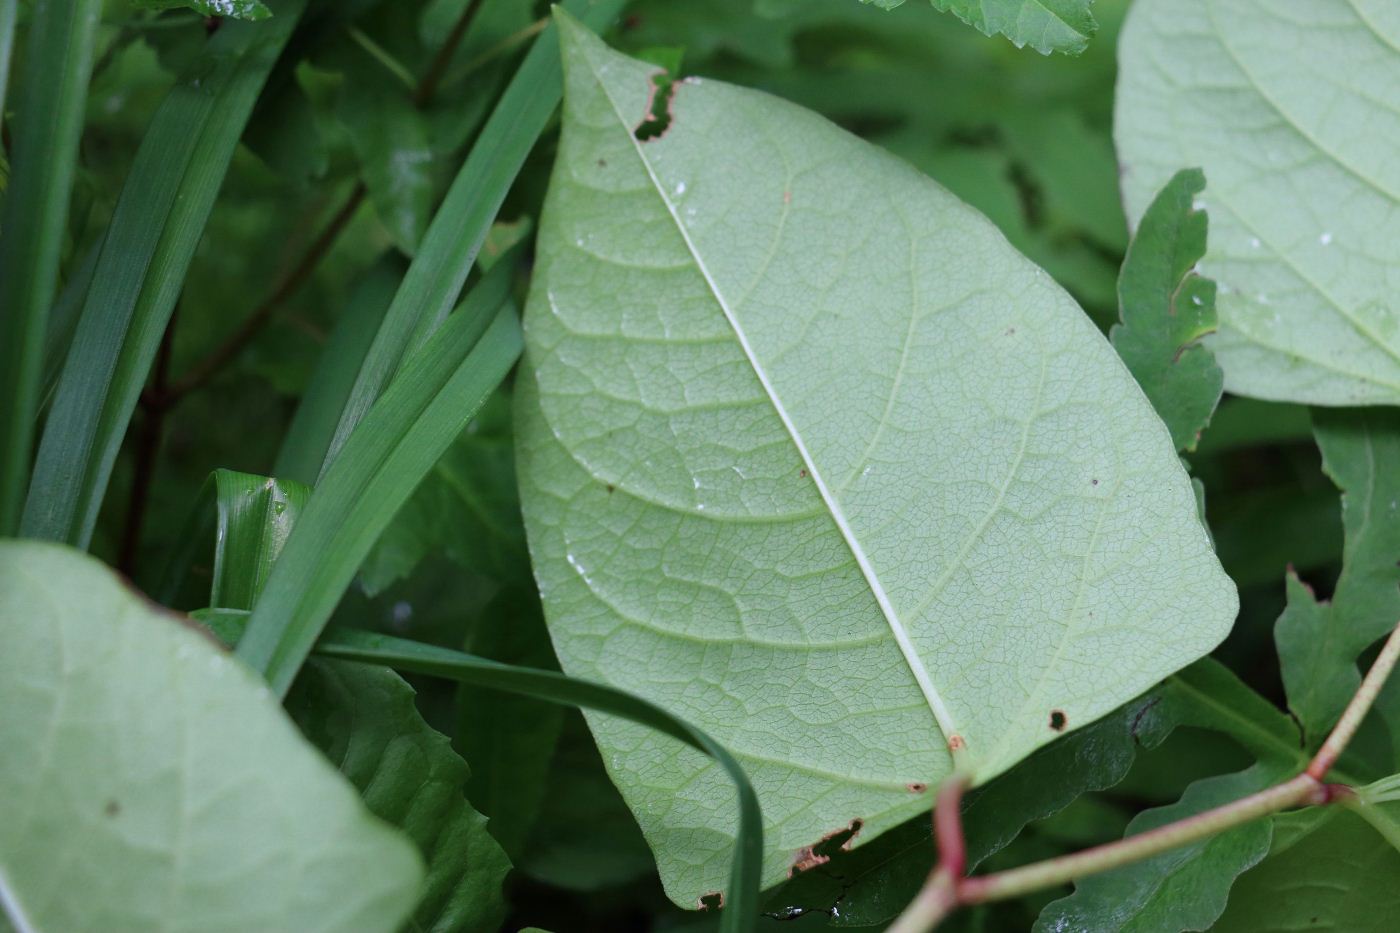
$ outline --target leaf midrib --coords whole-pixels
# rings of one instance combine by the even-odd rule
[[[879,605],[899,649],[951,751],[966,750],[966,745],[950,713],[879,578],[827,484],[749,342],[747,336],[714,279],[641,148],[641,143],[628,128],[628,122],[590,57],[588,63],[589,71],[613,110],[652,186],[670,216],[692,259],[724,316],[771,404],[797,449],[829,512]]]

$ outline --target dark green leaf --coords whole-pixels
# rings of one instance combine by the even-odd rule
[[[1275,819],[1274,842],[1267,860],[1240,879],[1231,895],[1228,908],[1213,929],[1222,933],[1269,933],[1281,930],[1307,930],[1322,933],[1390,933],[1400,912],[1400,888],[1394,881],[1400,874],[1400,851],[1357,812],[1348,807],[1332,806],[1283,815]],[[1384,804],[1379,808],[1390,812],[1381,817],[1393,823],[1400,817],[1395,804]]]
[[[1365,648],[1388,632],[1400,618],[1400,414],[1391,408],[1317,409],[1314,413],[1314,431],[1323,455],[1324,468],[1342,492],[1342,513],[1345,532],[1343,568],[1331,600],[1323,603],[1292,573],[1288,580],[1288,607],[1278,621],[1275,636],[1290,707],[1301,722],[1309,742],[1316,746],[1334,723],[1361,681],[1356,660]]]
[[[426,121],[405,89],[382,79],[379,74],[364,75],[352,71],[344,84],[338,112],[361,165],[361,174],[378,216],[398,248],[412,257],[426,231],[433,204],[432,153]]]
[[[302,731],[360,791],[371,813],[402,829],[421,851],[427,866],[426,880],[412,919],[416,929],[427,931],[497,931],[506,912],[501,890],[511,862],[487,830],[487,821],[462,794],[470,771],[446,738],[425,724],[414,704],[414,692],[399,675],[385,667],[315,658],[302,671],[287,698],[287,709]]]
[[[1207,215],[1193,206],[1194,198],[1205,188],[1205,176],[1198,170],[1182,170],[1161,190],[1142,218],[1125,258],[1119,281],[1121,324],[1112,328],[1111,341],[1166,425],[1178,450],[1192,450],[1221,397],[1224,377],[1211,352],[1199,340],[1216,329],[1215,283],[1196,274],[1195,267],[1206,251]]]
[[[660,732],[716,759],[737,790],[738,814],[726,909],[721,916],[721,933],[753,930],[757,915],[762,852],[762,816],[754,790],[737,759],[705,733],[646,700],[608,686],[554,672],[502,664],[452,650],[368,632],[333,629],[324,633],[316,644],[317,653],[326,657],[386,666],[408,672],[444,678],[616,716]],[[223,641],[233,642],[250,621],[246,612],[212,609],[203,619]]]
[[[1124,930],[1208,930],[1224,909],[1234,879],[1266,856],[1273,832],[1270,819],[1257,820],[1158,856],[1077,881],[1075,893],[1048,906],[1040,915],[1035,928],[1038,933],[1067,930],[1119,931]],[[1144,812],[1131,822],[1127,835],[1139,833],[1241,798],[1291,776],[1291,770],[1276,763],[1260,763],[1241,773],[1205,779],[1190,786],[1178,803]]]

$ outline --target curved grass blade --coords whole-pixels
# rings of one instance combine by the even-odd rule
[[[347,442],[356,425],[364,418],[401,364],[430,337],[455,304],[486,235],[520,169],[559,102],[562,92],[562,68],[553,24],[535,42],[492,113],[419,246],[413,262],[362,365],[331,442],[325,463],[327,467]],[[569,0],[562,5],[597,31],[610,22],[622,8],[624,0]]]
[[[87,546],[126,429],[236,146],[263,84],[300,16],[306,0],[285,0],[275,5],[276,16],[262,23],[226,22],[211,39],[199,61],[165,99],[146,133],[118,202],[59,383],[40,446],[22,525],[24,534]]]
[[[29,29],[28,45],[7,196],[0,208],[0,353],[0,536],[13,536],[19,525],[24,494],[28,482],[41,377],[46,316],[55,294],[61,245],[67,216],[101,3],[97,0],[50,0],[35,5]],[[0,20],[0,103],[2,107],[16,3],[4,0]]]
[[[762,818],[757,796],[741,765],[724,747],[705,732],[644,699],[612,687],[550,671],[508,665],[453,650],[370,632],[330,629],[316,642],[315,651],[320,656],[387,666],[397,670],[449,679],[466,684],[513,693],[565,706],[585,708],[627,719],[676,739],[710,756],[722,767],[735,786],[739,807],[738,830],[720,929],[728,933],[753,930],[759,911],[759,875],[763,850]],[[224,641],[236,641],[246,616],[245,612],[213,609],[195,614]]]
[[[271,573],[236,653],[264,675],[276,693],[283,695],[378,535],[491,392],[500,384],[518,357],[523,342],[514,308],[506,305],[482,333],[484,315],[455,314],[406,365],[323,476]]]

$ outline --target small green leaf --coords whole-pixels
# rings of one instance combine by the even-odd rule
[[[156,10],[187,8],[206,16],[257,21],[270,17],[273,12],[260,0],[132,0],[135,6]]]
[[[1184,170],[1176,174],[1149,206],[1130,244],[1119,279],[1121,323],[1110,332],[1112,343],[1167,426],[1179,451],[1193,450],[1222,395],[1223,373],[1208,350],[1198,341],[1216,329],[1215,284],[1197,274],[1196,265],[1205,252],[1207,240],[1207,214],[1192,207],[1196,196],[1205,188],[1205,176],[1198,170]]]
[[[367,76],[351,71],[344,84],[338,112],[360,164],[362,177],[378,216],[396,246],[407,255],[413,256],[426,230],[433,207],[432,153],[426,120],[405,91],[375,74]]]
[[[421,863],[407,840],[372,816],[349,785],[301,738],[260,680],[184,619],[156,607],[97,562],[73,550],[49,544],[0,542],[0,788],[0,881],[5,911],[18,930],[320,930],[395,931],[412,910],[422,877]]]
[[[221,469],[214,472],[217,509],[216,542],[210,605],[223,608],[251,609],[287,539],[297,518],[305,507],[312,490],[304,484]]]
[[[706,79],[676,82],[665,130],[645,143],[635,133],[655,108],[653,67],[614,53],[569,17],[561,15],[567,89],[559,157],[544,210],[527,317],[528,351],[516,388],[522,506],[551,634],[565,671],[632,690],[725,737],[764,794],[770,840],[764,881],[782,880],[813,844],[860,821],[858,846],[929,806],[909,785],[936,786],[954,767],[949,748],[984,783],[1064,732],[1086,726],[1212,648],[1230,627],[1237,603],[1196,515],[1195,496],[1165,429],[1102,336],[1049,277],[1016,254],[990,223],[908,166],[790,103]],[[595,718],[591,723],[611,772],[651,842],[669,895],[685,907],[723,886],[731,836],[713,818],[725,805],[718,773],[698,755],[662,748],[632,727]],[[676,787],[687,787],[688,807],[670,805]]]
[[[1093,0],[930,0],[937,10],[952,13],[987,36],[1003,35],[1019,48],[1028,45],[1043,54],[1055,52],[1078,54],[1086,48],[1089,40],[1097,31],[1097,24],[1090,10]],[[885,9],[893,9],[903,4],[906,0],[861,0]]]
[[[1394,270],[1400,267],[1400,161],[1395,160],[1392,134],[1400,98],[1400,20],[1389,0],[1310,0],[1296,5],[1245,0],[1142,0],[1132,5],[1121,39],[1114,123],[1129,221],[1138,222],[1156,192],[1183,166],[1202,166],[1209,180],[1210,245],[1201,266],[1219,285],[1220,333],[1207,341],[1225,373],[1226,389],[1235,394],[1332,406],[1400,403],[1400,311]]]
[[[1388,633],[1400,617],[1400,412],[1382,408],[1314,411],[1314,433],[1323,456],[1324,469],[1342,492],[1342,514],[1345,537],[1342,571],[1330,601],[1320,601],[1294,572],[1287,577],[1288,606],[1276,623],[1275,638],[1290,708],[1301,722],[1309,742],[1316,746],[1335,722],[1361,681],[1357,658],[1371,644]]]

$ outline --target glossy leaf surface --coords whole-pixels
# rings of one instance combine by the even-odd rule
[[[565,18],[566,103],[563,141],[545,211],[527,321],[527,365],[517,387],[520,467],[527,528],[553,637],[566,671],[632,689],[717,733],[745,763],[762,795],[770,840],[764,880],[780,880],[824,837],[857,825],[864,841],[928,806],[909,785],[934,785],[951,771],[953,746],[979,781],[987,781],[1065,730],[1088,724],[1213,647],[1234,619],[1235,591],[1217,565],[1168,434],[1114,353],[1065,293],[1011,249],[987,221],[906,165],[781,100],[711,81],[676,84],[667,130],[645,143],[633,134],[653,110],[653,67],[621,57]],[[716,770],[688,751],[658,747],[630,725],[593,722],[608,765],[648,835],[672,899],[686,905],[724,885],[727,793]]]

